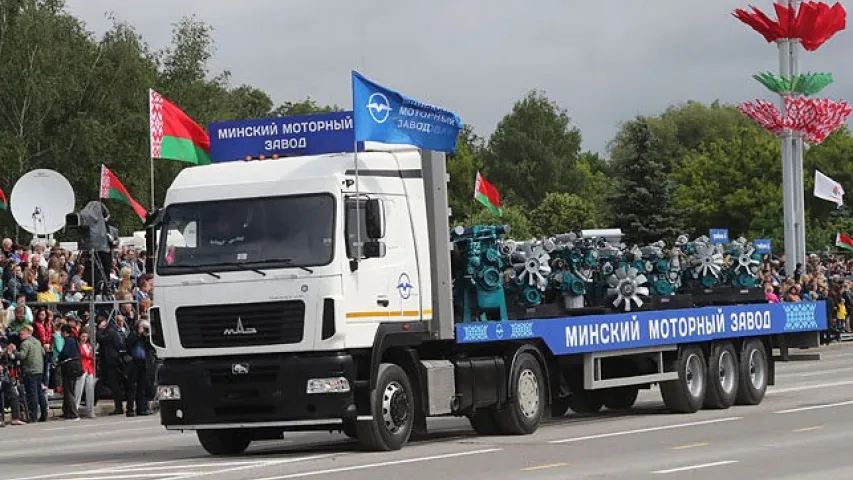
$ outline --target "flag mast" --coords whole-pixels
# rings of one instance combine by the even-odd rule
[[[149,88],[149,96],[148,100],[149,110],[149,141],[150,147],[149,151],[150,155],[150,211],[154,211],[155,207],[155,189],[154,166],[154,139],[153,135],[151,121],[153,113],[152,106],[153,89]]]

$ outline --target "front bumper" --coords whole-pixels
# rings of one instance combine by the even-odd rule
[[[279,355],[261,355],[165,360],[159,371],[158,385],[177,385],[181,392],[180,400],[160,400],[161,424],[169,429],[182,430],[215,428],[278,427],[297,430],[317,428],[322,425],[340,423],[340,419],[357,417],[353,392],[310,394],[306,393],[307,381],[313,378],[346,377],[353,386],[355,379],[355,363],[350,355],[340,353],[317,355],[285,354]]]

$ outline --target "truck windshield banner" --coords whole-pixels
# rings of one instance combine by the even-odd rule
[[[541,338],[556,355],[624,349],[707,341],[715,339],[825,330],[827,326],[827,311],[825,301],[811,302],[744,305],[653,311],[547,319],[461,323],[456,326],[457,343],[468,343]]]
[[[333,153],[352,152],[355,147],[353,120],[353,113],[349,111],[271,118],[243,120],[211,123],[208,128],[211,145],[210,158],[213,163],[236,161],[259,157],[272,158],[279,156],[318,155]],[[359,151],[363,151],[363,144],[359,144]]]
[[[435,106],[423,103],[386,88],[367,79],[353,70],[352,74],[353,106],[356,139],[360,141],[373,141],[394,144],[414,145],[423,149],[451,153],[455,152],[457,136],[463,125],[458,116],[454,113]]]

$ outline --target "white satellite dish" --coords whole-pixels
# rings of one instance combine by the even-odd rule
[[[68,180],[56,171],[45,169],[38,169],[29,172],[19,179],[13,187],[10,199],[10,209],[15,220],[21,228],[33,234],[43,236],[50,235],[65,227],[65,216],[75,210],[75,196],[71,185]]]

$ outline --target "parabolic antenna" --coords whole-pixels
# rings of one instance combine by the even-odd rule
[[[75,196],[71,185],[65,177],[55,171],[47,169],[38,169],[29,172],[17,181],[12,190],[10,200],[10,209],[15,220],[21,228],[36,235],[51,235],[65,226],[65,216],[75,210]]]

